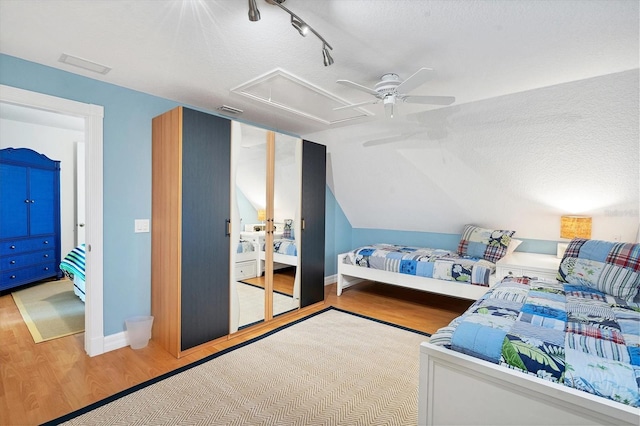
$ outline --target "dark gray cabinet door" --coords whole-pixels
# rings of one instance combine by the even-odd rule
[[[304,227],[302,231],[300,260],[301,268],[301,297],[300,306],[304,307],[324,300],[324,274],[325,252],[325,219],[326,175],[326,146],[304,140],[302,155],[302,197],[301,208]]]
[[[230,142],[231,122],[227,119],[188,109],[183,107],[182,202],[181,321],[181,348],[184,350],[229,334],[229,299],[230,239],[227,233],[227,222],[230,217]]]

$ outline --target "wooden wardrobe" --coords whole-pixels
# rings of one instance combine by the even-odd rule
[[[153,119],[152,126],[152,274],[151,313],[154,317],[152,339],[176,357],[180,357],[195,347],[230,335],[231,273],[231,222],[231,120],[182,107],[178,107]],[[324,301],[325,200],[326,190],[326,146],[303,140],[302,157],[302,189],[301,208],[303,224],[300,263],[302,268],[300,308]]]
[[[152,339],[178,358],[192,348],[227,335],[229,331],[229,246],[230,188],[229,184],[230,164],[230,120],[182,107],[178,107],[153,119],[152,126],[152,286],[151,313],[154,317]]]

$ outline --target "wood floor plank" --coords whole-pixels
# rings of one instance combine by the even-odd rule
[[[126,347],[91,358],[83,350],[83,333],[35,344],[29,333],[10,294],[0,297],[0,425],[36,425],[63,415],[155,377],[247,340],[326,307],[331,306],[429,333],[433,333],[459,315],[470,305],[472,301],[450,298],[382,284],[365,282],[347,289],[337,298],[335,283],[325,287],[325,302],[316,306],[309,311],[289,313],[270,322],[238,333],[227,340],[203,346],[181,359],[176,359],[152,341],[144,348],[137,350]]]

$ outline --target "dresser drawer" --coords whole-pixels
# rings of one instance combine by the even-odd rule
[[[528,270],[524,270],[523,275],[533,278],[543,278],[547,279],[556,280],[557,276],[557,272],[544,271]]]
[[[507,276],[512,276],[516,277],[524,275],[523,274],[523,270],[519,268],[507,267],[497,267],[496,270],[496,274],[497,278],[501,280]]]
[[[14,240],[5,240],[0,243],[0,256],[30,252],[30,251],[43,250],[51,247],[55,248],[55,238],[52,234],[48,236]]]
[[[11,255],[0,258],[0,270],[4,271],[26,267],[32,265],[55,260],[55,250],[51,250],[41,251],[24,254],[19,254]]]
[[[257,276],[256,261],[245,261],[243,262],[237,262],[235,266],[235,279],[237,280],[247,278],[252,278]]]
[[[57,272],[58,268],[54,261],[25,268],[6,271],[4,269],[0,274],[0,290],[6,289],[38,280],[59,275]]]

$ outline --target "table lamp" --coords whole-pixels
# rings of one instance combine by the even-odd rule
[[[564,216],[561,216],[560,237],[564,239],[582,238],[591,239],[592,219],[593,218],[585,216],[579,216],[568,215]],[[557,246],[557,257],[562,258],[568,246],[568,243],[559,242]]]

